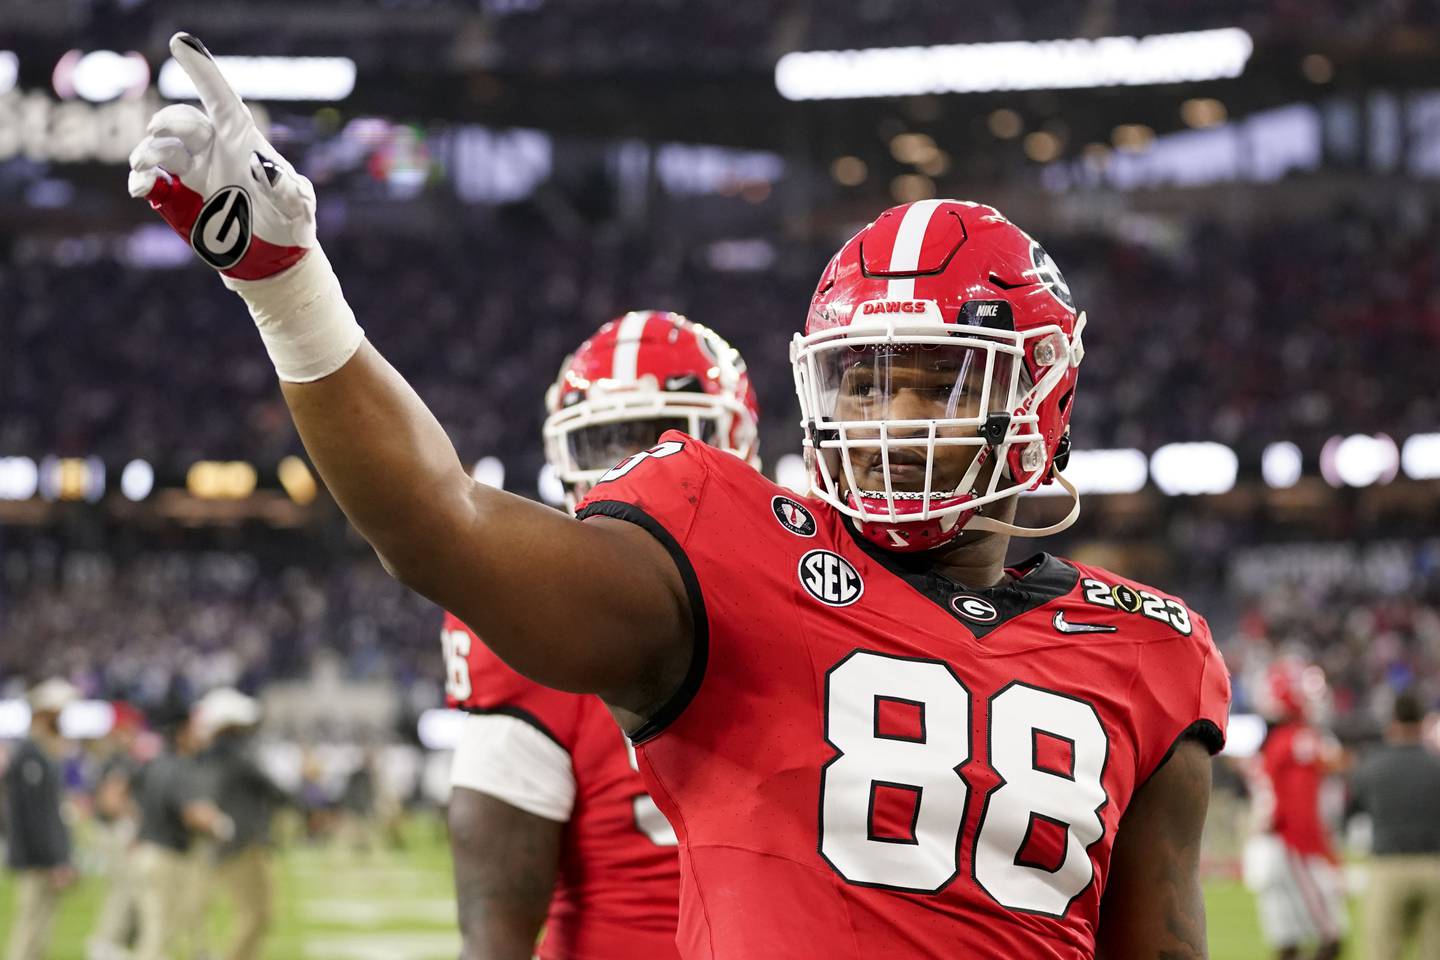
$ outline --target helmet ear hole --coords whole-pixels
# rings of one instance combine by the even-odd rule
[[[1074,389],[1068,391],[1059,399],[1058,406],[1059,411],[1063,416],[1067,411],[1070,403],[1073,397]]]

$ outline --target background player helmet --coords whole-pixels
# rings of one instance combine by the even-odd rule
[[[985,507],[1050,482],[1068,454],[1068,424],[1082,348],[1083,314],[1078,314],[1063,276],[1040,244],[989,206],[956,200],[931,200],[891,207],[844,245],[826,267],[814,295],[803,334],[794,336],[791,353],[813,493],[854,520],[861,534],[884,548],[902,552],[930,549],[950,542],[967,528],[1039,535],[1063,530],[1078,514],[1078,498],[1067,520],[1043,530],[1023,530],[984,516]],[[926,417],[886,400],[887,384],[901,369],[952,372],[953,385]],[[962,480],[941,487],[935,472],[937,448],[952,445],[977,448]],[[923,454],[923,487],[898,491],[890,481],[892,455],[918,466]],[[878,399],[857,415],[848,381],[858,371]],[[878,449],[884,467],[861,483],[852,462],[855,457],[874,458]]]
[[[1329,689],[1327,679],[1321,667],[1293,655],[1275,659],[1266,670],[1258,705],[1266,719],[1275,722],[1319,722],[1327,705]]]
[[[664,311],[635,311],[606,323],[565,361],[557,379],[547,393],[548,416],[543,429],[547,459],[566,488],[572,506],[617,461],[654,445],[662,432],[675,428],[758,466],[758,402],[741,354],[713,331],[678,314]]]

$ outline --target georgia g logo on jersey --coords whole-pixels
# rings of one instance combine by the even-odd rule
[[[233,185],[219,188],[204,204],[192,227],[190,237],[191,246],[204,261],[217,269],[227,269],[239,263],[247,251],[252,237],[252,210],[250,198],[243,187]]]

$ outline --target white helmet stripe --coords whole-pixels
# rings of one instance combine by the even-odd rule
[[[888,270],[892,272],[914,271],[918,266],[925,235],[934,212],[945,201],[937,199],[915,202],[908,208],[898,229]],[[887,290],[887,300],[905,300],[914,299],[915,280],[914,276],[889,279]]]
[[[636,379],[640,341],[647,323],[652,315],[650,311],[637,311],[628,313],[622,318],[617,334],[617,344],[613,355],[611,376],[614,380],[622,382],[631,382]]]

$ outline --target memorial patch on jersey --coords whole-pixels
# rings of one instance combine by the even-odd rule
[[[777,495],[772,498],[771,507],[776,519],[785,529],[800,537],[811,538],[816,535],[817,525],[814,517],[807,507],[792,498],[781,495]]]
[[[1086,602],[1104,608],[1142,616],[1171,627],[1182,635],[1189,636],[1193,629],[1189,609],[1177,601],[1162,597],[1147,590],[1136,590],[1122,583],[1111,584],[1094,578],[1083,578],[1080,583]]]
[[[801,584],[812,597],[825,604],[838,607],[848,606],[859,600],[864,590],[864,583],[858,572],[850,562],[836,553],[826,550],[811,550],[801,557],[798,566],[798,574]]]

